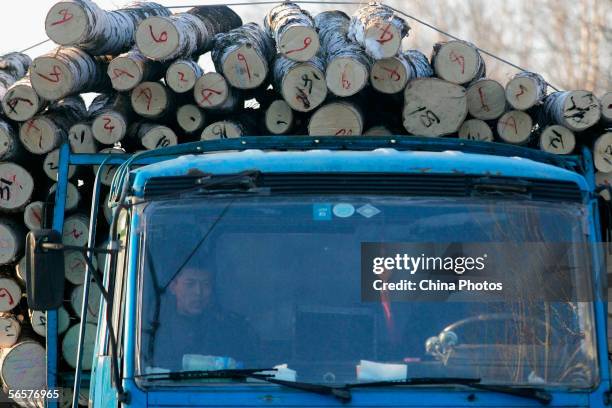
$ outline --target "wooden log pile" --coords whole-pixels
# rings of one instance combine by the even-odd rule
[[[586,89],[550,93],[544,77],[532,72],[519,72],[504,85],[486,76],[486,62],[475,44],[454,40],[433,45],[431,50],[414,50],[401,44],[410,42],[408,24],[390,8],[373,1],[350,16],[334,9],[315,15],[290,1],[271,8],[259,23],[243,23],[240,17],[228,6],[198,6],[177,14],[156,3],[140,2],[116,11],[104,11],[90,0],[64,0],[51,7],[45,22],[46,35],[61,47],[32,61],[24,54],[12,53],[0,57],[0,238],[4,244],[0,249],[0,328],[0,364],[4,381],[32,373],[14,362],[25,357],[33,370],[31,388],[44,379],[44,356],[45,314],[28,310],[23,298],[23,244],[25,232],[48,225],[59,160],[59,146],[67,140],[73,153],[130,153],[193,141],[268,135],[353,136],[413,135],[435,137],[449,137],[516,144],[557,154],[576,154],[584,145],[592,149],[598,183],[612,183],[612,92],[597,97]],[[63,370],[74,366],[76,338],[86,261],[79,251],[66,252],[66,302],[59,312]],[[89,198],[95,170],[70,168],[63,241],[72,245],[85,246],[88,233]],[[198,64],[198,58],[209,52],[216,71],[207,71]],[[101,180],[106,191],[116,168],[104,169]],[[88,313],[88,341],[93,343],[96,319]],[[87,108],[80,95],[90,92],[99,94]],[[103,206],[98,222],[108,223],[110,212]],[[92,314],[99,296],[93,293],[91,307]]]

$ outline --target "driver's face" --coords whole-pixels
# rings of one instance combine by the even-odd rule
[[[176,303],[178,312],[185,315],[196,315],[200,314],[208,307],[211,302],[212,292],[212,278],[210,272],[204,270],[192,269],[186,269],[170,284],[170,291],[176,298]]]

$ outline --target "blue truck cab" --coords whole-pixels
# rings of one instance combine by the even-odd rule
[[[73,155],[63,147],[53,224],[61,232],[67,165],[117,166],[111,194],[114,202],[103,280],[104,289],[93,356],[80,353],[82,359],[93,359],[91,375],[85,379],[77,370],[76,383],[84,388],[89,380],[89,407],[272,407],[343,406],[431,407],[606,406],[610,404],[605,255],[602,245],[602,210],[588,151],[579,156],[560,157],[521,147],[475,141],[400,136],[396,137],[256,137],[191,143],[133,155]],[[504,268],[517,289],[512,300],[457,301],[447,295],[421,300],[396,300],[384,289],[373,300],[364,298],[363,243],[494,243],[517,248]],[[537,259],[548,243],[569,244],[582,266],[559,260],[569,280],[591,296],[544,300],[527,296],[556,282],[558,270],[543,270],[537,281],[515,267],[524,259]],[[54,309],[48,309],[48,386],[62,382],[57,369],[57,339]],[[96,224],[92,221],[88,255],[93,258]],[[99,185],[91,202],[99,202]],[[97,205],[92,205],[92,220],[96,220]]]

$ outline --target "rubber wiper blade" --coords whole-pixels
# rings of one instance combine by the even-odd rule
[[[276,368],[248,368],[246,369],[232,369],[210,370],[177,371],[151,373],[134,376],[136,378],[140,378],[149,381],[181,381],[195,379],[242,379],[247,378],[256,373],[270,371],[276,371]],[[274,374],[261,374],[262,378]]]
[[[260,379],[267,382],[291,388],[319,394],[332,396],[344,402],[348,402],[352,399],[350,388],[344,385],[338,386],[334,386],[316,383],[302,382],[283,380],[265,375],[257,374],[249,375],[250,378]]]
[[[544,405],[548,405],[553,399],[552,394],[545,390],[539,388],[491,384],[482,383],[480,378],[444,377],[416,377],[403,380],[376,381],[345,384],[345,387],[349,389],[356,388],[402,386],[437,385],[461,385],[482,390],[501,393],[536,400],[540,402]]]

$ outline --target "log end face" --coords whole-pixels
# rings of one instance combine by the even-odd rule
[[[243,89],[253,89],[259,87],[264,81],[268,74],[268,66],[267,62],[251,45],[247,43],[234,50],[229,52],[222,64],[222,70],[224,75],[227,80],[234,88]]]
[[[602,108],[601,116],[604,124],[612,124],[612,92],[608,92],[602,96],[601,101],[601,110]]]
[[[95,118],[91,127],[93,137],[102,144],[111,145],[121,140],[125,137],[127,129],[127,124],[125,118],[117,112],[109,111]]]
[[[37,342],[31,341],[23,341],[18,343],[3,354],[0,375],[4,386],[10,389],[29,389],[36,390],[45,389],[46,385],[45,371],[46,363],[46,352],[44,347]]]
[[[288,28],[280,37],[278,43],[278,51],[286,57],[295,61],[302,62],[308,61],[316,55],[320,46],[320,41],[318,33],[314,27],[296,25]]]
[[[293,112],[290,106],[283,100],[275,100],[268,108],[265,113],[265,124],[268,131],[273,134],[285,134],[291,129],[293,122]]]
[[[480,55],[474,47],[462,41],[451,41],[441,45],[438,50],[433,62],[433,67],[437,77],[456,84],[465,84],[477,78],[482,62]]]
[[[184,93],[192,90],[198,78],[196,73],[191,65],[182,61],[177,61],[170,66],[166,72],[165,79],[167,85],[176,93]]]
[[[157,16],[153,16],[144,20],[139,24],[135,35],[136,45],[143,55],[151,59],[161,61],[172,58],[176,53],[180,46],[181,39],[178,31],[174,23],[169,17]]]
[[[201,129],[205,122],[205,116],[203,112],[195,105],[191,104],[187,104],[180,107],[177,111],[177,122],[180,127],[185,131],[189,133],[193,133],[199,129]]]
[[[533,122],[530,116],[526,112],[515,110],[504,113],[499,119],[497,125],[497,131],[500,138],[508,143],[517,144],[523,144],[528,142],[532,132]]]
[[[402,36],[397,27],[390,22],[376,21],[365,29],[364,36],[364,46],[366,53],[376,60],[390,58],[398,54],[401,47]]]
[[[57,181],[58,177],[59,161],[59,149],[55,149],[47,154],[43,162],[43,168],[46,175],[53,181]],[[68,166],[68,177],[69,179],[73,177],[76,170],[75,166]]]
[[[312,116],[308,125],[308,131],[310,136],[344,136],[361,135],[363,131],[363,121],[360,113],[351,105],[347,103],[337,102],[333,102],[320,107]]]
[[[404,90],[408,81],[408,74],[405,67],[398,58],[394,57],[375,61],[370,72],[370,81],[373,88],[382,93],[387,94],[395,94]]]
[[[532,77],[519,76],[521,77],[516,77],[510,80],[506,86],[505,94],[508,102],[512,107],[513,109],[520,110],[526,110],[531,108],[537,103],[540,96],[538,94],[538,85]]]
[[[173,130],[168,127],[159,125],[153,127],[148,131],[144,134],[141,140],[141,144],[148,150],[152,150],[165,147],[177,145],[178,141],[177,137]]]
[[[327,85],[330,91],[335,95],[341,97],[348,97],[354,95],[362,90],[368,84],[368,67],[352,58],[342,57],[338,57],[329,62],[325,73]]]
[[[488,79],[484,79],[475,82],[468,88],[467,93],[468,111],[474,118],[484,120],[491,120],[499,118],[505,112],[506,104],[506,96],[504,88],[499,82]]]
[[[69,131],[68,138],[71,148],[74,153],[96,153],[97,149],[94,141],[93,134],[92,130],[90,125],[84,123],[80,123],[72,126]]]
[[[211,124],[204,129],[201,135],[201,140],[215,140],[231,138],[238,138],[244,136],[241,128],[231,121],[219,121]]]
[[[459,138],[469,140],[484,141],[493,142],[494,139],[492,130],[487,123],[482,120],[478,119],[469,119],[464,122],[459,129],[458,134]]]
[[[61,99],[71,93],[74,80],[72,72],[64,62],[56,58],[45,56],[34,59],[31,69],[31,84],[37,94],[44,99],[52,101]]]
[[[3,244],[0,248],[0,265],[5,265],[11,263],[16,260],[21,241],[24,237],[19,235],[21,234],[12,228],[10,224],[6,224],[0,221],[0,235]],[[0,279],[0,287],[7,289],[6,284],[9,283],[14,284],[13,292],[19,294],[20,294],[20,290],[16,282],[11,280],[7,282],[3,279]],[[18,302],[16,300],[21,296],[15,297],[14,305],[9,304],[5,305],[0,300],[0,311],[5,312],[10,310],[16,306]]]
[[[0,194],[0,208],[9,211],[14,211],[24,208],[30,200],[32,193],[34,190],[34,181],[31,175],[22,167],[16,164],[9,162],[0,163],[0,177],[6,180],[10,180],[12,184],[7,186],[8,190],[4,189]]]
[[[169,104],[168,95],[163,85],[157,82],[143,82],[133,89],[131,93],[131,103],[135,112],[141,116],[148,118],[156,118],[163,114]]]
[[[374,126],[363,132],[364,136],[392,136],[393,134],[387,127],[383,126]]]
[[[577,90],[579,91],[570,91],[563,103],[563,116],[565,124],[568,128],[574,131],[582,131],[587,129],[598,123],[601,117],[601,105],[597,98],[589,91]]]
[[[576,145],[576,139],[574,134],[571,130],[559,125],[552,125],[545,128],[541,133],[539,142],[541,151],[542,150],[550,153],[564,155],[572,153]]]
[[[194,86],[194,99],[198,105],[204,109],[213,109],[222,105],[227,101],[229,94],[229,90],[227,81],[221,74],[214,72],[210,72],[201,76],[196,82]]]
[[[25,226],[31,231],[36,231],[40,230],[42,226],[43,210],[43,201],[35,201],[28,204],[25,208],[23,216]]]
[[[113,88],[118,91],[128,91],[132,89],[142,82],[143,76],[142,66],[127,56],[120,56],[113,59],[110,63],[107,69],[107,74],[110,79]]]
[[[612,173],[612,132],[607,132],[597,138],[594,144],[593,155],[594,162],[595,168],[599,171],[603,173]]]
[[[41,101],[31,85],[17,84],[9,89],[2,100],[2,107],[4,112],[7,117],[15,121],[22,122],[32,118],[41,108]]]
[[[24,147],[31,153],[41,155],[49,152],[56,147],[61,131],[52,121],[44,117],[35,117],[21,124],[19,136]]]
[[[16,139],[17,135],[13,132],[11,128],[7,126],[0,126],[0,160],[6,160],[5,155],[13,150],[16,143],[17,143]]]
[[[91,24],[87,14],[82,5],[77,2],[69,1],[57,2],[49,11],[46,16],[45,23],[45,30],[48,37],[57,44],[65,46],[78,44],[85,41]]]
[[[306,63],[302,63],[292,67],[282,80],[281,88],[281,92],[285,100],[294,110],[302,112],[309,112],[315,109],[323,103],[327,96],[328,90],[324,74],[318,68]]]

